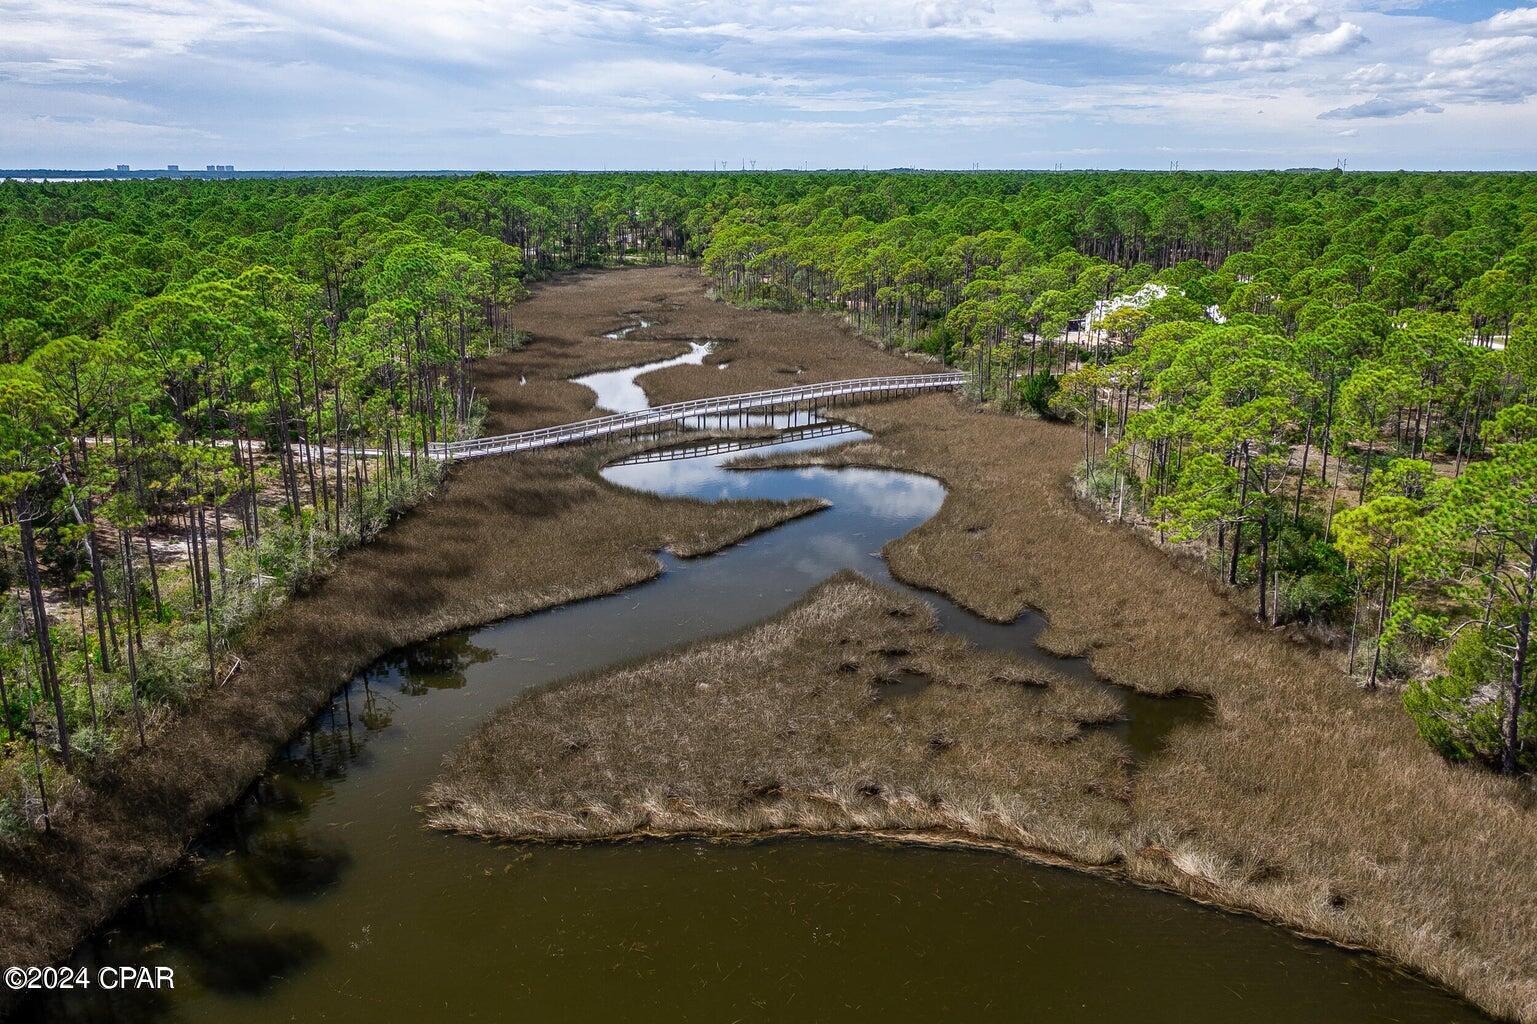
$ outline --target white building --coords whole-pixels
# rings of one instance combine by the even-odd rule
[[[1097,301],[1085,317],[1085,329],[1091,331],[1097,329],[1104,318],[1115,311],[1126,308],[1144,308],[1154,301],[1167,297],[1169,290],[1167,286],[1154,282],[1150,282],[1134,293],[1119,295],[1106,300]]]

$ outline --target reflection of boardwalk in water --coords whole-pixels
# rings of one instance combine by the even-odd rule
[[[813,439],[860,432],[858,428],[850,424],[837,422],[824,422],[808,426],[787,429],[777,435],[761,438],[726,439],[654,450],[629,457],[612,464],[617,467],[649,463],[673,461],[711,455],[724,454],[783,444],[789,441]]]

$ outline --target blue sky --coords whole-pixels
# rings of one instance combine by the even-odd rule
[[[1175,0],[1171,3],[1116,0],[574,0],[359,0],[323,5],[304,0],[0,0],[0,166],[92,167],[234,164],[242,168],[708,168],[715,166],[1125,167],[1328,167],[1347,157],[1351,168],[1537,169],[1537,7],[1468,0]]]

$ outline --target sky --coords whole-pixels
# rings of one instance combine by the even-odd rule
[[[242,169],[709,169],[713,167],[1154,168],[1348,167],[1352,169],[1537,169],[1537,8],[1477,0],[637,0],[353,0],[319,3],[309,0],[0,0],[0,167],[73,168],[233,165]]]

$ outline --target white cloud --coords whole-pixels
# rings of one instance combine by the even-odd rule
[[[1359,25],[1351,22],[1342,22],[1327,32],[1302,37],[1297,46],[1297,55],[1303,57],[1330,56],[1348,52],[1368,41],[1365,32]]]
[[[1499,12],[1483,23],[1486,30],[1494,32],[1512,32],[1537,31],[1537,7],[1523,7]]]
[[[1093,14],[1095,9],[1092,0],[1036,0],[1039,9],[1054,21],[1059,21],[1064,18],[1081,17]]]
[[[1428,73],[1420,83],[1420,89],[1444,102],[1467,104],[1490,103],[1510,104],[1520,102],[1537,93],[1537,71],[1528,59],[1435,70]]]
[[[1254,73],[1272,73],[1292,69],[1304,60],[1335,56],[1352,51],[1369,41],[1363,28],[1311,3],[1288,0],[1239,0],[1194,34],[1204,44],[1200,60],[1221,70]],[[1180,68],[1188,73],[1194,69],[1188,64]]]
[[[1329,110],[1318,115],[1320,119],[1329,120],[1371,118],[1395,118],[1414,112],[1441,113],[1443,108],[1428,101],[1377,96],[1362,102]]]
[[[915,16],[919,24],[930,29],[956,25],[967,25],[979,23],[983,16],[995,13],[993,4],[984,0],[921,0],[915,7]]]
[[[1537,8],[1528,7],[1503,11],[1473,27],[1475,34],[1454,45],[1435,48],[1428,55],[1429,68],[1419,87],[1446,102],[1473,103],[1484,102],[1515,103],[1537,93],[1537,20]]]
[[[1475,66],[1515,56],[1523,57],[1528,56],[1537,48],[1537,35],[1513,35],[1468,40],[1455,46],[1437,48],[1429,53],[1429,61],[1435,65],[1459,67]]]
[[[1380,87],[1403,84],[1415,80],[1385,63],[1379,62],[1372,65],[1360,67],[1344,76],[1345,81],[1354,85],[1369,87]]]
[[[1286,0],[1243,0],[1230,7],[1197,35],[1204,42],[1223,44],[1258,42],[1280,42],[1331,31],[1340,23],[1337,19],[1309,3],[1293,3]]]

